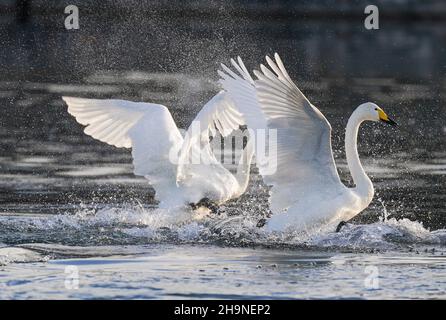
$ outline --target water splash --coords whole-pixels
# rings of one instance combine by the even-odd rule
[[[355,250],[374,249],[383,250],[408,249],[418,245],[442,246],[446,244],[446,230],[428,231],[421,223],[405,219],[385,218],[378,222],[370,224],[346,224],[339,233],[333,232],[321,231],[314,235],[290,232],[278,234],[271,234],[257,227],[258,217],[246,214],[232,215],[224,212],[217,216],[203,217],[198,220],[187,210],[181,212],[133,205],[125,207],[106,207],[98,209],[84,208],[74,214],[18,216],[0,216],[0,229],[8,231],[0,234],[0,242],[12,245],[27,243],[56,243],[75,246],[134,245],[140,245],[158,243],[171,243],[175,244],[194,243],[214,244],[228,246],[308,247],[316,249],[344,249]]]
[[[380,216],[380,221],[382,222],[386,222],[388,220],[389,214],[385,205],[384,200],[383,200],[380,198],[377,199],[380,204],[381,204],[383,211],[383,213],[381,217]]]
[[[381,250],[386,250],[406,248],[412,248],[413,245],[442,245],[446,244],[446,230],[439,230],[431,232],[423,227],[422,223],[405,219],[396,220],[395,217],[387,220],[365,225],[346,224],[339,233],[331,233],[317,236],[312,239],[311,244],[316,246],[325,247],[339,248],[360,249],[369,248]]]
[[[0,266],[4,266],[13,263],[39,262],[47,261],[50,258],[35,251],[23,248],[4,247],[0,249]]]

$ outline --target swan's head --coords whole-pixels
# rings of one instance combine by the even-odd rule
[[[358,107],[358,110],[361,114],[364,120],[375,121],[379,121],[392,125],[397,125],[397,123],[388,116],[380,107],[373,103],[369,102],[362,104]]]

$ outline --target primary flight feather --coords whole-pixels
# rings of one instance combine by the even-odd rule
[[[275,61],[268,57],[266,59],[269,68],[262,64],[259,71],[254,71],[255,76],[254,87],[247,79],[246,70],[241,59],[230,61],[239,74],[237,74],[224,65],[219,73],[221,84],[243,115],[248,126],[254,129],[274,130],[277,136],[276,147],[276,168],[272,173],[268,164],[257,163],[260,172],[266,183],[272,186],[270,200],[273,216],[267,221],[266,228],[271,231],[283,231],[288,229],[300,231],[309,231],[316,228],[336,226],[339,222],[350,219],[366,208],[371,202],[374,192],[373,185],[361,165],[357,151],[357,135],[360,124],[364,121],[380,121],[395,124],[378,106],[372,103],[365,103],[359,106],[350,117],[346,130],[346,146],[347,161],[355,184],[355,188],[347,188],[340,180],[333,157],[331,142],[331,126],[321,112],[309,102],[292,80],[278,54],[274,54]]]
[[[209,138],[215,136],[218,130],[222,136],[226,136],[244,124],[244,119],[226,93],[222,91],[213,97],[200,111],[183,138],[168,109],[160,104],[119,100],[106,100],[63,97],[68,106],[68,111],[81,124],[86,126],[84,132],[96,139],[114,146],[132,149],[134,173],[147,178],[156,191],[156,195],[161,207],[169,208],[199,203],[203,199],[207,199],[218,204],[239,196],[244,192],[248,184],[250,163],[253,152],[250,143],[244,148],[236,173],[232,173],[217,160],[211,148]],[[191,157],[198,154],[198,161],[192,161]]]

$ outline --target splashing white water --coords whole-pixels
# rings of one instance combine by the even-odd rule
[[[370,224],[362,225],[347,224],[338,233],[326,231],[322,229],[304,234],[290,232],[279,234],[270,234],[257,227],[257,218],[243,215],[235,216],[222,215],[209,217],[196,221],[189,215],[185,215],[179,220],[169,210],[155,209],[147,209],[140,207],[123,209],[117,208],[106,208],[96,211],[83,211],[73,215],[62,215],[55,218],[60,223],[77,228],[88,226],[114,226],[121,227],[122,232],[134,237],[145,238],[149,241],[154,240],[162,240],[167,231],[176,239],[181,242],[221,240],[223,242],[234,244],[289,244],[296,245],[307,244],[318,247],[337,247],[358,249],[365,248],[391,249],[399,246],[418,243],[423,244],[440,245],[446,243],[446,230],[439,230],[431,232],[423,227],[422,223],[405,219],[397,220],[393,218]]]
[[[298,246],[308,246],[318,248],[349,248],[355,250],[371,248],[383,250],[391,250],[416,244],[439,245],[446,245],[446,230],[439,230],[432,232],[424,228],[421,223],[403,219],[399,220],[391,219],[365,225],[346,224],[338,233],[320,230],[316,233],[298,234],[290,232],[278,234],[271,234],[257,227],[258,218],[247,215],[230,216],[223,213],[217,216],[203,217],[198,220],[188,211],[173,211],[156,208],[145,208],[141,206],[133,206],[125,208],[119,208],[83,209],[74,214],[64,214],[53,216],[25,217],[1,217],[0,221],[2,225],[10,228],[14,227],[18,234],[26,230],[31,236],[20,242],[45,242],[37,238],[32,238],[32,231],[39,237],[43,232],[51,239],[59,239],[60,242],[72,245],[83,244],[94,245],[117,244],[147,244],[156,242],[185,243],[217,243],[234,246],[255,245],[281,246],[285,245]]]
[[[343,227],[340,232],[320,235],[313,238],[310,244],[323,247],[335,247],[359,249],[366,248],[373,248],[386,250],[397,248],[402,245],[420,244],[433,245],[441,245],[446,243],[446,230],[439,230],[431,232],[423,227],[422,223],[405,219],[396,220],[395,218],[366,225],[360,225],[348,224]]]
[[[49,258],[34,251],[22,248],[8,247],[0,248],[0,266],[9,265],[7,264],[16,263],[39,262],[47,261]]]

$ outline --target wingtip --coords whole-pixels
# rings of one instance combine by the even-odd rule
[[[228,71],[227,73],[228,67],[223,63],[220,64],[221,69],[217,70],[217,73],[222,77],[228,76],[227,75]]]
[[[246,69],[245,65],[242,58],[239,56],[237,56],[237,60],[239,65],[243,68]]]
[[[256,69],[254,69],[253,72],[256,77],[259,78],[262,76],[261,72]]]
[[[222,78],[220,79],[221,81],[227,79],[228,76],[226,72],[225,74],[225,72],[221,70],[217,70],[217,74]]]
[[[268,68],[263,64],[260,64],[260,69],[263,73],[267,72]]]
[[[283,64],[282,59],[280,57],[278,53],[277,52],[274,56],[275,60],[276,58],[277,66],[278,64],[281,68],[282,70]]]
[[[82,98],[75,97],[69,96],[63,96],[61,97],[64,102],[68,104],[74,102],[76,102],[76,100],[81,100]]]

